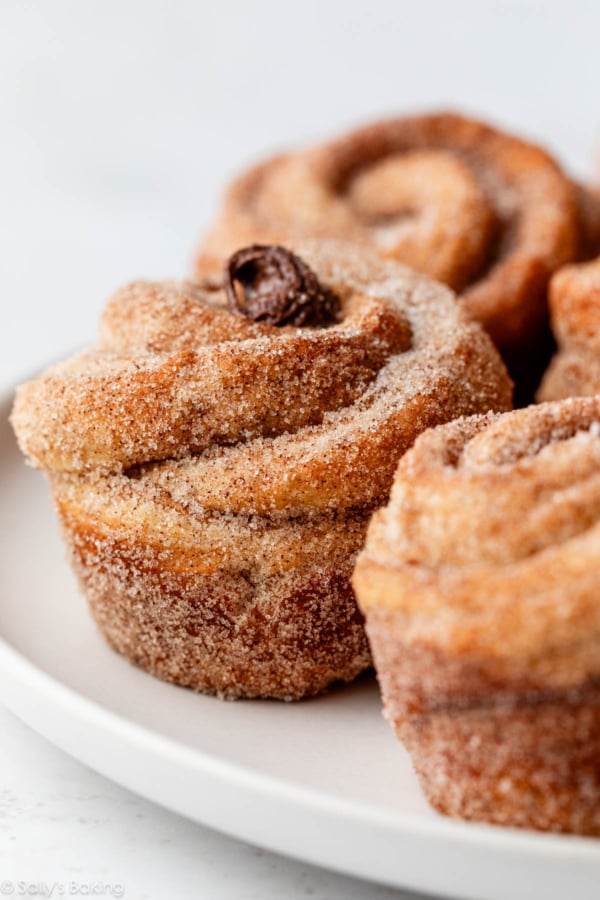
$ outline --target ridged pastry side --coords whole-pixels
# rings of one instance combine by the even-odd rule
[[[355,556],[364,539],[368,516],[350,512],[344,516],[327,513],[301,518],[270,518],[190,509],[145,478],[132,479],[122,475],[85,479],[53,475],[52,490],[73,565],[100,630],[117,651],[160,678],[226,698],[273,697],[289,700],[318,693],[336,681],[350,681],[371,664],[370,651],[350,582]]]

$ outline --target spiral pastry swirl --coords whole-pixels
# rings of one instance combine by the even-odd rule
[[[371,511],[386,500],[397,460],[425,427],[464,413],[510,407],[511,384],[491,341],[479,327],[464,318],[447,289],[395,264],[335,243],[302,245],[299,257],[282,248],[251,247],[237,253],[227,292],[203,284],[137,283],[116,294],[104,309],[97,347],[59,365],[18,391],[12,419],[22,447],[34,464],[48,471],[74,564],[101,629],[119,651],[161,677],[226,696],[296,697],[320,691],[332,681],[350,679],[370,663],[368,647],[349,578]]]
[[[388,716],[411,754],[428,798],[440,810],[451,815],[517,826],[600,835],[600,495],[600,398],[578,398],[499,415],[470,417],[430,431],[400,461],[388,507],[375,514],[353,578],[360,606],[364,613]]]
[[[251,241],[291,240],[306,236],[339,237],[373,247],[381,256],[401,261],[445,283],[458,292],[460,304],[486,328],[510,364],[522,369],[523,357],[533,366],[546,334],[546,283],[554,270],[590,251],[589,244],[596,233],[599,205],[591,193],[573,185],[550,156],[540,148],[480,122],[449,113],[394,118],[364,127],[317,147],[268,160],[242,175],[228,190],[220,216],[206,237],[196,262],[200,273],[214,272],[235,246]]]
[[[600,258],[589,263],[565,267],[554,275],[551,282],[549,296],[552,328],[558,343],[558,350],[544,376],[538,392],[538,400],[556,400],[577,396],[591,396],[600,394]]]

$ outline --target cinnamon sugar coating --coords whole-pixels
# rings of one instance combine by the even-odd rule
[[[576,396],[591,396],[600,394],[600,258],[592,262],[575,266],[568,266],[558,271],[551,281],[549,296],[552,328],[558,343],[558,351],[544,376],[538,392],[538,400],[555,400]]]
[[[411,753],[425,793],[437,808],[450,815],[516,826],[600,835],[600,452],[600,398],[578,398],[507,413],[462,419],[423,434],[400,462],[388,506],[374,515],[352,580],[366,623],[388,718]]]
[[[374,248],[382,257],[399,260],[453,287],[459,294],[461,304],[490,333],[511,368],[526,381],[539,380],[548,338],[546,294],[547,279],[559,266],[600,250],[600,203],[593,193],[570,182],[550,155],[538,147],[475,120],[450,112],[385,120],[353,131],[322,145],[270,159],[241,175],[228,189],[220,215],[205,238],[197,260],[198,273],[219,272],[224,258],[240,243],[292,240],[307,236],[340,237]]]
[[[448,288],[352,246],[320,241],[295,248],[325,287],[340,299],[338,321],[328,327],[290,327],[250,321],[228,311],[224,293],[205,284],[136,283],[114,295],[102,317],[97,345],[18,389],[12,419],[21,447],[35,465],[48,471],[71,558],[100,628],[119,651],[160,677],[224,696],[270,696],[291,699],[320,691],[335,680],[350,680],[370,663],[368,645],[349,579],[372,510],[386,500],[397,460],[424,428],[467,412],[510,408],[511,382],[488,336],[461,312]]]
[[[189,485],[181,485],[175,497],[146,479],[124,475],[83,477],[52,474],[51,485],[72,564],[99,628],[114,648],[159,678],[230,699],[241,697],[273,697],[290,700],[314,694],[339,681],[350,681],[371,664],[370,652],[349,579],[356,553],[364,538],[368,516],[359,513],[269,517],[201,511]],[[186,487],[191,496],[186,504],[181,495]]]

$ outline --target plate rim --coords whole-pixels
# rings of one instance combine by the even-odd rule
[[[600,840],[592,837],[538,832],[445,818],[441,814],[427,819],[420,814],[384,808],[368,801],[351,799],[319,788],[301,785],[281,776],[270,775],[243,764],[224,759],[211,752],[187,746],[182,742],[129,719],[62,682],[20,651],[0,631],[0,701],[16,715],[51,742],[111,780],[187,818],[251,843],[255,842],[251,833],[236,823],[224,825],[211,818],[189,813],[176,803],[157,798],[122,780],[108,767],[103,768],[66,746],[42,724],[43,713],[33,714],[9,687],[16,686],[33,702],[49,704],[73,721],[86,725],[104,738],[126,744],[129,749],[151,754],[158,763],[183,767],[228,788],[237,787],[256,800],[267,798],[289,807],[316,812],[332,821],[344,821],[353,827],[368,828],[391,837],[422,840],[445,845],[450,849],[472,852],[482,851],[498,862],[508,855],[533,863],[576,864],[593,871],[600,879]],[[311,851],[295,851],[264,839],[259,842],[272,851],[347,874],[387,884],[416,890],[431,889],[422,884],[394,881],[366,869],[354,858],[343,867]],[[0,409],[6,425],[16,386],[21,380],[0,387]],[[20,452],[14,437],[8,452]],[[8,455],[0,449],[0,468]]]
[[[104,726],[107,733],[126,739],[140,749],[152,748],[164,759],[175,756],[183,757],[186,763],[205,772],[256,790],[280,794],[292,801],[311,806],[318,805],[332,813],[361,818],[369,817],[372,823],[421,834],[463,843],[465,836],[473,843],[490,846],[496,843],[512,844],[511,849],[520,849],[527,845],[533,848],[560,854],[576,852],[586,857],[591,851],[594,861],[600,862],[600,840],[591,837],[543,832],[455,820],[439,815],[432,819],[425,819],[417,813],[405,813],[379,807],[366,801],[351,800],[318,788],[297,785],[283,777],[268,775],[253,768],[222,759],[213,753],[189,747],[182,743],[134,722],[80,693],[46,672],[17,650],[0,633],[0,671],[36,694],[61,706],[64,710],[73,709],[78,719],[96,723],[95,727]],[[19,705],[9,702],[0,679],[0,696],[8,708]]]

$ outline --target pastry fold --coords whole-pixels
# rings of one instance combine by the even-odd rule
[[[449,815],[509,825],[586,834],[600,834],[600,400],[580,398],[499,415],[469,417],[435,429],[420,437],[400,462],[388,506],[374,515],[354,576],[354,584],[367,627],[388,718],[411,754],[425,793],[436,808]]]

